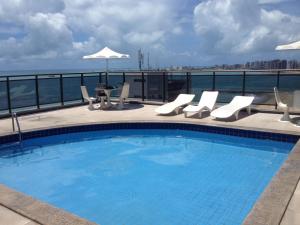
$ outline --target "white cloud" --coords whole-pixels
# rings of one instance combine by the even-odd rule
[[[80,59],[82,55],[92,53],[107,45],[117,50],[134,54],[138,48],[151,52],[153,58],[159,57],[170,61],[181,52],[201,52],[208,55],[204,57],[191,56],[190,58],[203,60],[212,57],[207,54],[217,55],[221,53],[230,53],[234,54],[273,51],[275,45],[294,41],[300,39],[300,25],[298,13],[294,11],[294,16],[287,13],[289,9],[285,8],[285,13],[276,8],[276,3],[289,0],[208,0],[202,1],[194,8],[194,1],[186,0],[118,0],[49,0],[45,1],[35,0],[11,0],[7,1],[1,0],[0,5],[0,62],[7,60],[24,63],[29,58],[32,62],[37,58],[52,59],[56,58],[58,61]]]
[[[36,13],[56,13],[61,12],[64,8],[64,4],[63,0],[49,0],[45,1],[35,0],[10,0],[8,1],[1,1],[0,4],[0,19],[1,23],[4,23],[8,22],[14,24],[23,24],[25,19],[30,15],[32,15]]]
[[[151,33],[147,33],[131,32],[126,34],[124,38],[128,43],[140,45],[156,43],[156,42],[160,42],[163,40],[164,36],[164,31],[155,31]]]
[[[260,52],[273,51],[275,47],[278,43],[287,42],[294,40],[300,39],[300,30],[296,28],[300,27],[300,17],[297,17],[289,15],[277,10],[266,10],[262,8],[257,0],[245,0],[241,1],[237,0],[208,0],[197,5],[194,10],[194,27],[195,31],[201,39],[204,47],[208,51],[218,53],[241,53]]]
[[[98,49],[107,45],[118,48],[122,46],[130,46],[127,48],[152,47],[162,46],[169,34],[178,35],[182,33],[181,23],[177,20],[180,0],[152,0],[154,1],[142,0],[138,1],[132,0],[124,0],[120,1],[112,0],[49,0],[45,1],[35,0],[10,0],[10,1],[0,1],[0,33],[5,34],[6,38],[0,38],[0,52],[6,52],[6,55],[0,53],[0,58],[7,58],[16,59],[20,58],[49,57],[79,57],[79,54],[87,53]]]
[[[292,0],[259,0],[258,2],[261,4],[274,4],[282,2],[287,2]]]
[[[19,39],[12,37],[0,41],[0,52],[5,54],[1,54],[2,57],[10,59],[29,58],[54,58],[60,55],[63,55],[63,51],[69,49],[72,45],[72,33],[69,29],[66,24],[66,20],[64,15],[57,13],[53,14],[49,13],[46,14],[42,13],[35,13],[37,14],[27,16],[24,26],[24,30],[25,36]]]
[[[93,36],[103,43],[108,43],[114,46],[119,46],[124,42],[133,45],[138,45],[142,44],[146,45],[164,41],[164,37],[168,32],[172,32],[173,28],[177,26],[176,15],[176,9],[171,5],[177,1],[165,0],[155,0],[151,1],[143,0],[137,1],[131,0],[115,1],[111,0],[95,1],[85,0],[81,1],[65,0],[66,7],[65,12],[68,17],[69,24],[77,32],[82,32]]]
[[[61,54],[59,52],[72,46],[72,33],[66,23],[66,17],[61,12],[64,8],[64,2],[59,0],[50,0],[46,1],[32,0],[13,0],[9,1],[0,1],[0,30],[6,30],[6,35],[11,37],[0,39],[0,51],[1,53],[5,52],[7,54],[1,54],[0,57],[3,61],[5,59],[12,60],[42,58],[54,58]]]
[[[183,31],[182,27],[178,26],[177,26],[172,29],[172,33],[178,35],[183,33]]]
[[[38,13],[33,16],[30,16],[26,25],[26,29],[28,34],[24,39],[24,44],[26,48],[27,54],[38,54],[49,51],[47,50],[53,51],[57,50],[60,52],[72,46],[72,33],[69,29],[66,23],[66,19],[64,15],[59,13],[53,14],[48,14]]]

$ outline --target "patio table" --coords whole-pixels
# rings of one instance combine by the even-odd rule
[[[95,90],[96,92],[103,91],[104,91],[105,94],[107,98],[107,102],[104,106],[104,103],[101,102],[101,107],[99,108],[108,108],[112,107],[112,104],[110,99],[111,93],[113,90],[117,90],[118,88],[113,86],[109,86],[107,87],[96,87]]]

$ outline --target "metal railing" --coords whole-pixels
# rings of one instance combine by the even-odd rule
[[[11,114],[12,124],[13,132],[16,132],[15,127],[15,121],[18,129],[18,139],[20,144],[22,144],[22,134],[19,121],[17,114],[18,113],[12,112]]]
[[[202,70],[198,71],[112,71],[108,74],[104,72],[74,73],[36,74],[4,76],[0,76],[0,116],[9,116],[12,111],[22,112],[28,110],[40,110],[45,108],[62,107],[71,105],[82,104],[84,101],[81,95],[80,89],[80,85],[86,85],[90,95],[94,95],[97,83],[105,83],[108,85],[120,85],[125,81],[130,83],[130,98],[142,101],[156,101],[165,102],[173,99],[180,93],[193,93],[197,96],[195,100],[199,99],[203,90],[220,90],[220,96],[217,102],[229,102],[234,95],[255,95],[256,97],[254,104],[275,106],[275,101],[273,95],[273,87],[275,86],[284,94],[286,98],[290,98],[289,93],[300,88],[300,70],[254,70],[250,71],[216,70]]]

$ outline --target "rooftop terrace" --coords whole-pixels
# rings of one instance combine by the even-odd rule
[[[300,119],[300,115],[292,115],[293,123],[285,123],[277,122],[282,115],[275,113],[254,112],[250,116],[245,112],[241,112],[240,120],[223,120],[225,121],[214,120],[204,113],[201,120],[196,115],[186,119],[182,113],[178,115],[162,116],[156,115],[154,109],[158,106],[143,104],[127,104],[125,110],[97,110],[91,111],[87,109],[87,106],[82,106],[63,109],[20,116],[19,119],[22,131],[27,131],[55,127],[62,127],[83,124],[119,122],[139,122],[146,121],[186,123],[214,126],[237,128],[249,130],[268,131],[279,133],[294,134],[300,135],[300,128],[294,124]],[[280,224],[287,225],[298,224],[300,220],[300,187],[298,183],[298,187],[295,189],[292,199],[288,199],[289,204]],[[11,225],[17,224],[30,225],[36,223],[27,218],[17,214],[2,207],[0,210],[0,215],[3,215],[4,221],[10,221]],[[12,133],[12,122],[10,118],[0,119],[0,135],[4,135]],[[263,224],[258,221],[272,221],[272,216],[267,218],[263,216],[259,218],[260,215],[256,213],[254,219],[255,223],[244,223],[247,224]],[[258,208],[258,212],[270,213],[270,209]],[[295,174],[299,179],[299,171]],[[279,195],[283,190],[278,190]],[[3,195],[0,199],[3,202]]]
[[[300,135],[300,127],[295,125],[300,121],[299,109],[292,109],[292,121],[285,123],[278,122],[282,115],[276,112],[276,105],[273,92],[274,85],[279,89],[284,102],[293,102],[293,90],[300,90],[300,70],[275,70],[273,71],[152,71],[112,72],[108,74],[104,72],[60,74],[42,74],[36,75],[32,74],[20,76],[0,76],[0,83],[0,125],[0,136],[12,134],[12,121],[10,117],[10,112],[18,112],[20,125],[23,132],[48,128],[72,126],[83,124],[96,124],[120,122],[169,122],[194,124],[278,133]],[[245,224],[276,224],[291,225],[300,223],[300,185],[296,188],[300,175],[300,167],[294,164],[300,160],[300,142],[298,142],[292,156],[286,161],[284,169],[279,174],[285,174],[283,181],[279,179],[275,180],[276,189],[271,184],[262,199],[267,199],[267,204],[257,204]],[[185,118],[182,113],[178,115],[158,116],[154,111],[157,105],[171,100],[180,93],[196,94],[195,101],[199,99],[203,90],[219,90],[218,104],[228,103],[234,95],[254,95],[255,97],[253,113],[249,116],[246,112],[241,112],[239,120],[213,120],[208,113],[203,113],[201,119],[196,116]],[[117,85],[125,81],[130,84],[130,93],[129,100],[137,102],[128,104],[125,110],[99,110],[89,111],[83,101],[79,86],[86,85],[90,95],[94,95],[97,82],[112,85]],[[49,212],[55,212],[57,219],[67,215],[48,207],[42,210],[32,210],[30,203],[25,209],[26,213],[17,207],[24,204],[16,199],[16,193],[0,185],[0,205],[4,205],[9,208],[0,207],[0,225],[15,224],[29,225],[40,224],[36,222],[49,217]],[[65,223],[74,225],[71,221],[76,221],[76,224],[91,224],[76,218],[68,216],[69,221]],[[58,221],[49,219],[46,224],[51,225]],[[275,208],[281,204],[281,209]],[[39,218],[33,215],[39,213]],[[41,203],[34,206],[39,208]],[[28,210],[32,213],[28,217]],[[112,97],[118,96],[113,93]],[[289,196],[286,192],[291,192]],[[285,202],[283,206],[280,202]]]

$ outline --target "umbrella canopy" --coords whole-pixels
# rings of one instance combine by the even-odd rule
[[[280,45],[275,48],[275,50],[293,50],[300,49],[300,41],[296,41],[298,42],[294,42],[289,44],[284,45]]]
[[[83,55],[83,59],[115,59],[123,58],[127,58],[131,57],[127,54],[124,54],[116,52],[107,47],[106,47],[101,50],[100,51],[90,55],[84,56]]]
[[[100,51],[90,55],[83,56],[83,59],[105,59],[106,61],[106,71],[108,71],[108,60],[111,59],[124,59],[129,58],[131,57],[127,54],[124,54],[116,52],[107,47],[106,47],[101,50]]]

